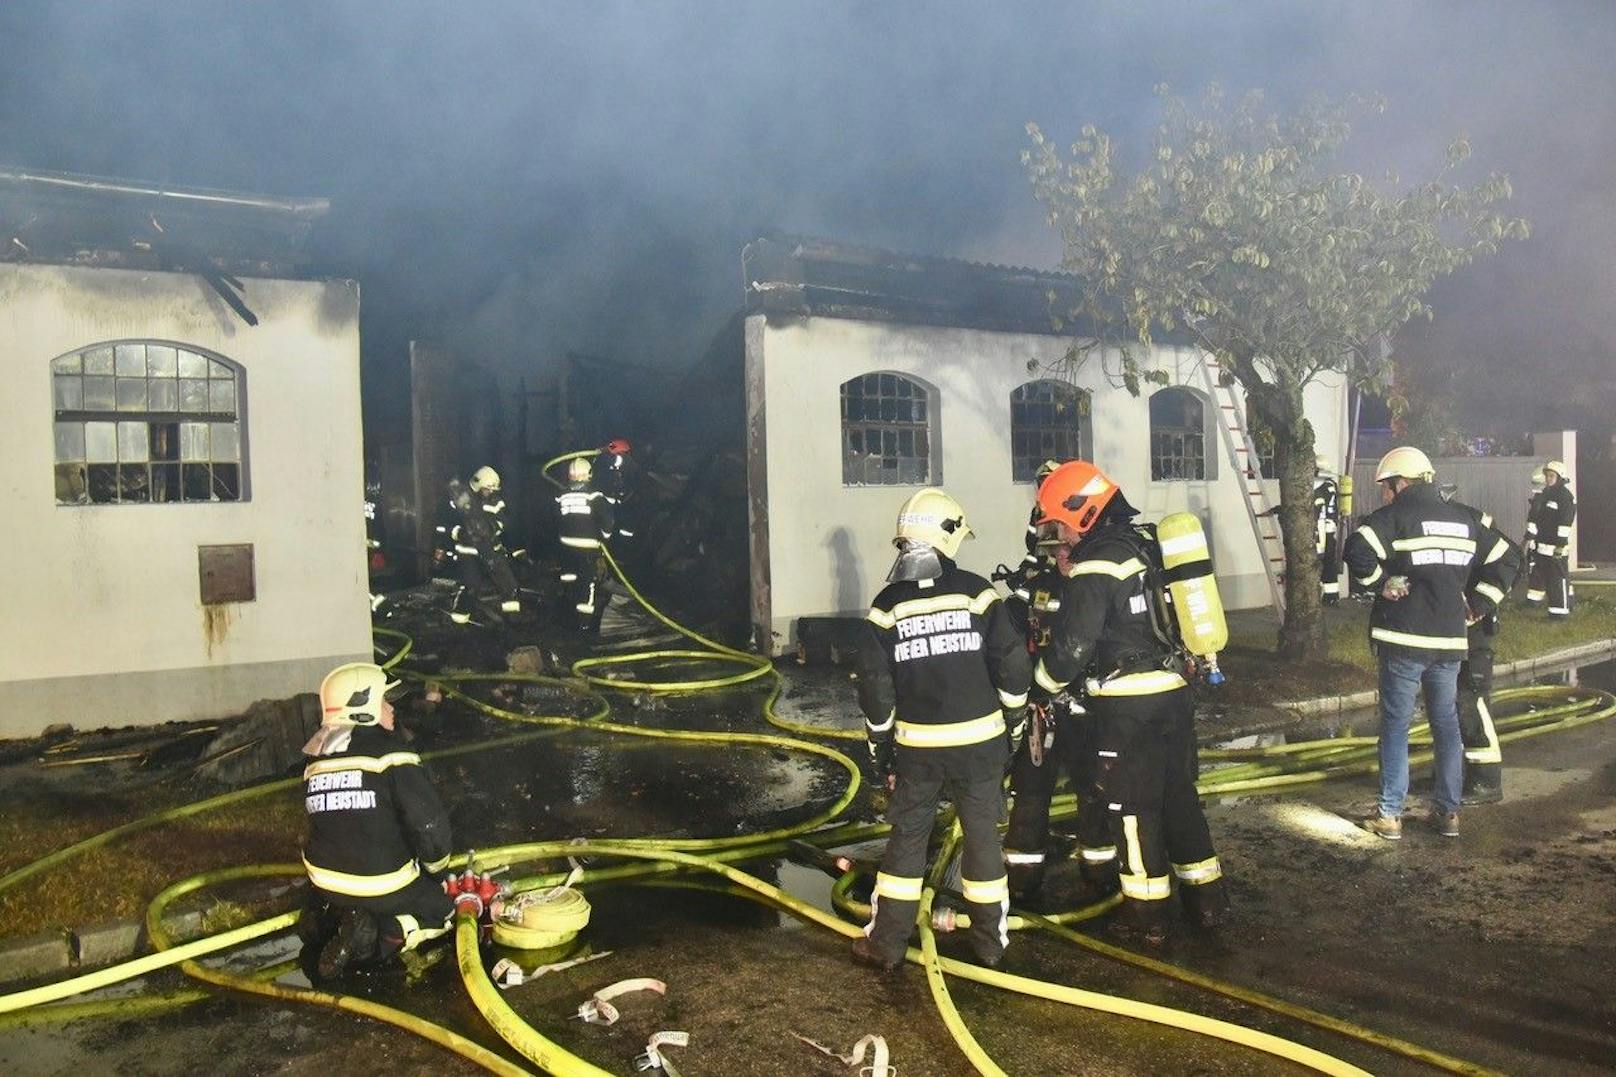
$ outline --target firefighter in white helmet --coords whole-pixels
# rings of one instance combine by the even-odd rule
[[[372,964],[447,933],[454,903],[433,875],[446,867],[452,850],[449,819],[418,757],[395,730],[393,706],[385,696],[397,685],[377,664],[355,662],[332,669],[320,686],[323,723],[302,750],[311,758],[303,774],[309,828],[301,856],[313,889],[298,928],[304,943],[302,966],[312,981],[328,980],[357,965]]]
[[[991,582],[957,567],[955,557],[971,530],[958,503],[941,489],[925,488],[910,497],[899,511],[894,542],[899,552],[887,585],[873,601],[858,654],[858,699],[865,718],[871,765],[877,782],[892,789],[886,817],[892,828],[872,898],[873,919],[852,949],[857,961],[892,970],[902,961],[921,898],[928,842],[940,796],[952,800],[964,835],[960,885],[971,915],[970,945],[980,961],[996,965],[1007,943],[1008,886],[997,829],[1003,803],[1002,784],[1013,741],[1024,728],[1031,667],[1023,638],[1015,631]]]
[[[1576,515],[1576,502],[1568,484],[1569,477],[1566,462],[1552,459],[1543,465],[1544,487],[1533,496],[1529,509],[1526,538],[1531,561],[1526,597],[1529,602],[1547,605],[1548,614],[1552,619],[1570,616],[1573,595],[1569,579],[1569,547]]]
[[[1315,458],[1315,480],[1312,503],[1315,521],[1315,550],[1318,562],[1322,600],[1327,606],[1339,602],[1341,566],[1339,489],[1333,464],[1325,453],[1318,453]]]
[[[606,572],[601,550],[614,533],[615,520],[611,504],[600,491],[592,488],[592,467],[588,458],[580,456],[571,460],[568,466],[568,487],[555,497],[559,549],[559,579],[565,599],[575,613],[577,628],[587,632],[598,632],[608,599],[604,588]]]
[[[1464,505],[1445,502],[1433,482],[1435,470],[1426,454],[1414,447],[1398,447],[1387,453],[1378,464],[1374,480],[1382,485],[1384,506],[1367,516],[1345,544],[1346,561],[1355,580],[1378,591],[1370,615],[1370,640],[1379,662],[1380,719],[1379,736],[1380,792],[1378,810],[1362,821],[1366,830],[1391,841],[1402,837],[1401,818],[1408,785],[1408,735],[1418,697],[1423,696],[1433,740],[1435,774],[1431,825],[1445,837],[1458,837],[1463,757],[1456,698],[1460,665],[1469,650],[1468,624],[1491,614],[1503,597],[1506,539]]]
[[[520,593],[511,562],[512,555],[503,542],[506,502],[501,494],[501,476],[491,467],[483,466],[473,473],[466,490],[457,489],[458,484],[451,483],[451,503],[459,518],[449,534],[461,573],[461,586],[453,602],[450,619],[460,624],[469,624],[481,595],[491,585],[498,599],[500,615],[509,616],[521,613]]]

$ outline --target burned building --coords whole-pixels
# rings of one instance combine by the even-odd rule
[[[328,203],[0,169],[0,374],[6,383],[5,423],[0,428],[0,488],[6,500],[0,573],[0,737],[33,734],[50,724],[123,725],[231,714],[257,699],[308,691],[332,664],[371,655],[366,579],[359,376],[359,290],[354,281],[308,279],[302,241]]]

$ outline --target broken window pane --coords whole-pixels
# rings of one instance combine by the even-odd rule
[[[212,469],[214,494],[217,499],[223,501],[236,501],[240,499],[239,467],[234,464],[215,464]]]
[[[149,428],[150,458],[154,461],[174,461],[180,459],[179,423],[150,423]]]
[[[233,414],[235,410],[235,385],[233,381],[211,381],[209,385],[210,410],[219,413]]]
[[[57,464],[55,471],[55,487],[56,501],[60,504],[88,504],[86,485],[86,466],[81,463]]]
[[[114,463],[117,459],[117,424],[110,422],[89,422],[84,424],[85,434],[85,459],[92,463]]]
[[[149,381],[149,409],[153,412],[175,412],[179,410],[178,383],[170,379]]]
[[[59,374],[77,374],[82,372],[82,357],[78,352],[74,354],[57,358],[52,363],[53,372]]]
[[[83,380],[83,408],[88,411],[115,411],[115,398],[114,378],[107,376],[86,376]]]
[[[208,381],[182,377],[179,381],[180,411],[184,413],[205,413],[208,409]]]
[[[90,502],[98,504],[115,503],[118,499],[117,464],[91,464],[88,468],[87,491]]]
[[[55,457],[56,461],[84,461],[85,455],[84,424],[79,422],[59,422],[54,424]]]
[[[187,463],[182,465],[183,485],[183,501],[208,501],[212,499],[210,467],[206,464]]]
[[[116,372],[120,377],[134,377],[145,378],[146,372],[145,346],[141,344],[119,344],[115,346]]]
[[[119,497],[122,502],[143,503],[149,501],[149,478],[146,466],[142,464],[121,464],[118,469],[119,475]]]
[[[151,469],[151,501],[157,503],[169,503],[181,501],[180,464],[174,464],[152,464]]]
[[[238,462],[240,457],[238,428],[233,423],[211,423],[211,448],[210,459],[216,462]]]
[[[171,346],[157,345],[146,345],[146,351],[149,376],[171,378],[175,376],[177,371],[177,349]]]
[[[204,423],[180,423],[180,459],[186,461],[207,461],[209,457],[209,426]]]
[[[121,422],[117,424],[118,434],[118,458],[121,463],[144,463],[148,460],[149,440],[148,425],[144,422]]]
[[[116,380],[117,411],[146,411],[148,407],[147,381],[143,378],[120,378]]]
[[[84,373],[88,375],[110,375],[114,374],[113,348],[108,346],[86,350],[83,354],[83,363]]]
[[[54,378],[54,398],[55,408],[59,411],[75,411],[83,409],[83,383],[81,378],[75,375],[63,376],[59,375]]]
[[[178,373],[181,378],[206,378],[208,371],[208,360],[204,357],[188,351],[178,351]]]

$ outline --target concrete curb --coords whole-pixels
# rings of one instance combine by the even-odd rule
[[[137,956],[147,941],[143,923],[135,920],[120,920],[74,929],[58,929],[0,944],[0,985],[61,974],[85,972]],[[174,935],[189,935],[201,930],[201,913],[188,913],[164,919],[165,927]]]
[[[1493,676],[1501,677],[1535,673],[1587,658],[1608,656],[1616,653],[1616,640],[1602,640],[1496,666]],[[1300,717],[1338,714],[1342,712],[1367,708],[1378,702],[1378,690],[1367,690],[1340,696],[1280,702],[1273,705],[1287,710]]]

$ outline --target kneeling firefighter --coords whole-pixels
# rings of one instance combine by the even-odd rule
[[[417,754],[407,750],[394,728],[394,711],[385,694],[396,685],[377,664],[349,663],[332,670],[320,685],[323,724],[302,750],[313,758],[303,770],[309,829],[301,856],[313,890],[298,929],[304,943],[302,964],[311,981],[331,979],[354,965],[372,964],[446,933],[455,904],[432,874],[443,870],[451,856],[449,820]]]
[[[898,516],[894,543],[900,551],[886,586],[873,601],[857,657],[858,690],[876,782],[893,790],[885,818],[892,827],[872,898],[873,919],[853,948],[855,960],[889,969],[901,963],[922,895],[927,849],[940,796],[951,798],[963,831],[961,887],[971,915],[969,943],[980,962],[997,965],[1007,943],[1008,889],[997,830],[1003,802],[1002,785],[1006,764],[1025,725],[1031,663],[1023,640],[1012,627],[996,589],[986,579],[958,568],[954,560],[970,529],[959,504],[941,489],[925,488],[908,498]]]
[[[1193,517],[1177,513],[1172,535],[1158,541],[1155,530],[1132,523],[1137,513],[1114,484],[1089,461],[1072,461],[1057,469],[1040,488],[1041,525],[1055,525],[1063,544],[1056,556],[1061,575],[1060,610],[1035,666],[1034,683],[1057,700],[1082,678],[1094,732],[1095,788],[1106,810],[1124,901],[1117,927],[1153,944],[1165,938],[1171,876],[1177,875],[1185,917],[1200,927],[1213,927],[1227,911],[1228,897],[1195,786],[1198,775],[1192,693],[1184,674],[1188,655],[1179,621],[1188,617],[1193,629],[1214,613],[1223,622],[1201,532]],[[1183,610],[1173,609],[1167,591],[1190,583],[1198,589],[1195,596],[1184,595]],[[1208,680],[1218,680],[1214,654],[1208,663]]]
[[[568,468],[569,486],[555,497],[560,548],[559,578],[566,599],[572,605],[580,631],[599,631],[607,601],[604,591],[605,568],[601,552],[604,542],[612,536],[615,526],[612,506],[601,492],[591,488],[592,468],[589,460],[579,456],[570,461]]]

